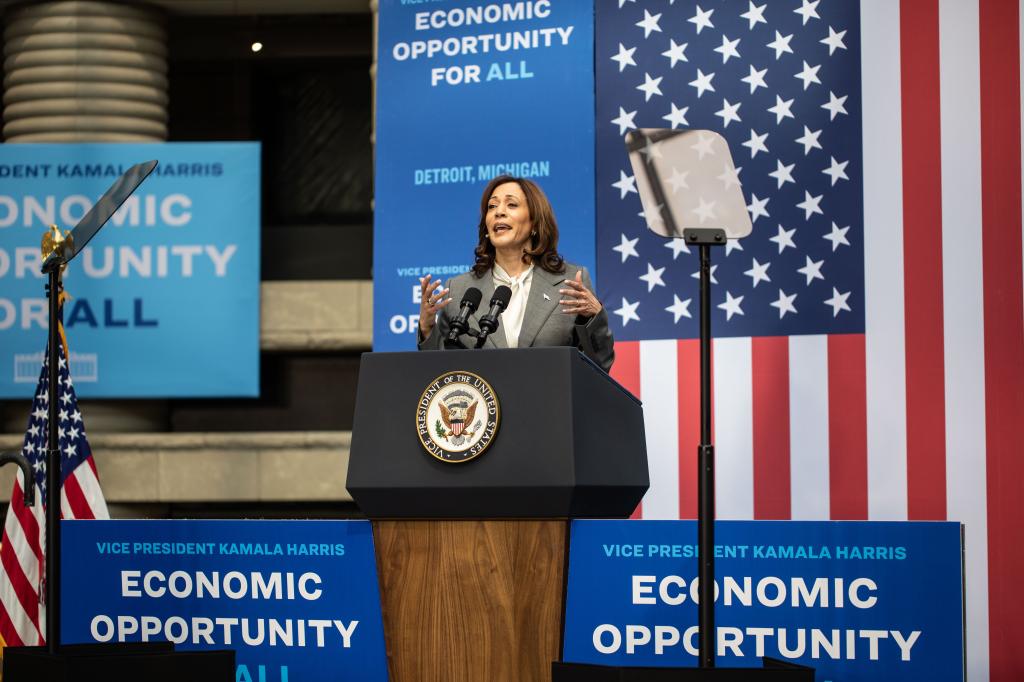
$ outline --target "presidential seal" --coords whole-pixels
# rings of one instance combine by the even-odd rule
[[[417,430],[420,441],[429,454],[440,461],[448,463],[460,463],[470,461],[484,452],[493,440],[499,424],[500,412],[497,398],[491,386],[478,375],[464,371],[453,371],[439,377],[429,384],[421,396],[417,406],[416,419]]]

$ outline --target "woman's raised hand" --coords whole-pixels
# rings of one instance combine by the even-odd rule
[[[567,279],[562,283],[569,288],[558,290],[563,297],[559,302],[562,307],[562,312],[566,314],[579,315],[590,319],[595,316],[602,310],[602,305],[596,297],[582,282],[582,270],[578,270],[575,279]]]
[[[432,276],[429,272],[426,276],[420,278],[421,294],[419,321],[420,332],[424,338],[429,336],[435,325],[437,312],[444,308],[452,299],[446,297],[449,291],[448,287],[440,290],[441,280],[432,281]]]

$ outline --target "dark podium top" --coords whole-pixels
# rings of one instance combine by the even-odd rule
[[[361,361],[347,487],[364,513],[370,518],[524,518],[629,517],[649,486],[643,417],[641,403],[573,347],[540,348],[363,354]],[[429,454],[419,440],[415,416],[423,391],[442,374],[460,370],[478,375],[492,387],[500,406],[500,424],[488,449],[475,459],[462,463],[442,462]]]

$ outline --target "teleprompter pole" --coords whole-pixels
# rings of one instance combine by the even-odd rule
[[[714,448],[711,441],[711,395],[710,244],[701,244],[699,248],[700,258],[700,382],[701,440],[698,449],[699,482],[698,499],[699,510],[698,521],[699,551],[699,650],[700,668],[711,668],[715,666],[714,638],[715,629],[714,606],[714,521],[715,515],[714,492]]]
[[[46,481],[47,501],[46,506],[45,575],[44,597],[46,604],[46,620],[45,637],[49,653],[56,654],[60,644],[60,546],[61,488],[61,455],[59,447],[59,398],[58,394],[59,384],[59,326],[61,322],[60,292],[61,286],[60,276],[61,264],[54,261],[48,272],[49,324],[48,359],[48,425],[46,460]]]
[[[685,241],[699,246],[700,318],[700,443],[698,447],[698,580],[699,608],[698,615],[699,667],[704,668],[715,668],[715,648],[714,583],[715,579],[714,560],[715,478],[711,423],[712,414],[711,395],[711,247],[726,244],[726,235],[723,229],[708,229],[688,228],[683,231]]]
[[[62,488],[62,460],[59,443],[59,348],[62,311],[60,300],[62,271],[151,173],[157,165],[156,159],[134,165],[124,172],[92,206],[71,232],[61,232],[55,224],[42,236],[42,272],[48,276],[47,293],[49,301],[48,364],[48,417],[46,463],[46,528],[44,585],[39,589],[44,601],[46,616],[45,637],[49,655],[58,654],[60,646],[60,547],[61,494]]]
[[[665,237],[682,237],[687,244],[699,247],[700,317],[700,442],[698,446],[698,568],[699,668],[715,668],[716,633],[714,611],[715,572],[714,567],[715,475],[711,425],[712,415],[711,392],[711,247],[727,244],[726,227],[734,239],[750,234],[752,226],[741,191],[730,192],[729,186],[714,197],[726,209],[715,222],[723,227],[688,227],[683,215],[689,212],[667,193],[658,171],[671,167],[673,174],[678,172],[677,165],[691,170],[698,177],[707,172],[700,164],[693,165],[689,150],[698,148],[684,139],[698,137],[698,144],[717,144],[724,152],[727,173],[733,169],[727,141],[715,132],[704,130],[662,130],[641,129],[630,131],[625,138],[627,150],[639,184],[639,190],[650,230]],[[662,221],[651,221],[656,212]],[[658,164],[655,159],[667,159]]]

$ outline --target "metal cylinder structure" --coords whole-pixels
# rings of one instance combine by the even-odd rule
[[[81,0],[64,0],[11,7],[5,21],[4,137],[7,142],[155,142],[167,139],[167,40],[162,12],[143,5]]]

